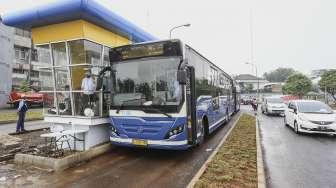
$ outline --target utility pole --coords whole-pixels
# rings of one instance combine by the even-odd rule
[[[257,95],[259,98],[259,81],[258,72],[256,64],[249,62],[245,62],[245,64],[248,64],[252,66],[252,73],[253,71],[253,67],[255,70],[255,75],[257,79]]]
[[[251,64],[253,70],[253,66],[255,68],[255,72],[257,79],[257,97],[259,100],[260,95],[260,91],[259,93],[260,87],[260,79],[259,81],[257,66],[254,61],[254,40],[253,23],[253,15],[252,8],[250,8],[249,11],[249,26],[250,42],[250,62],[246,64]]]
[[[325,86],[324,91],[324,93],[325,103],[328,104],[327,95],[327,86]]]

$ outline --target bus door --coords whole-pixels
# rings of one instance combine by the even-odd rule
[[[212,107],[210,112],[209,112],[211,115],[212,120],[211,124],[216,123],[220,118],[221,117],[220,110],[219,97],[213,97],[211,101],[211,107]]]
[[[186,72],[186,78],[185,82],[186,86],[186,97],[187,113],[187,117],[188,137],[188,144],[190,145],[194,145],[196,144],[197,136],[197,128],[196,109],[196,98],[195,79],[195,71],[194,67],[190,66],[189,65],[186,69],[185,74]]]
[[[227,98],[221,97],[219,99],[219,105],[220,103],[219,108],[220,117],[222,118],[226,116],[227,110]]]
[[[96,90],[99,90],[103,93],[98,97],[103,97],[102,100],[102,106],[102,110],[100,115],[104,116],[108,116],[109,112],[109,106],[111,102],[111,95],[113,84],[113,72],[110,66],[106,67],[105,67],[100,71],[98,75],[97,82]]]
[[[234,109],[233,111],[236,112],[238,111],[238,98],[236,90],[236,89],[235,85],[232,90],[233,92],[233,98],[234,100],[233,101],[234,105],[233,103]]]

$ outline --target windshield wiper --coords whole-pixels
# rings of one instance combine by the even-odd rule
[[[124,107],[124,103],[127,102],[138,100],[141,100],[141,97],[140,99],[138,98],[134,99],[125,100],[121,101],[121,105],[118,106],[116,113],[119,114],[120,110]]]
[[[162,110],[155,108],[151,106],[143,106],[142,104],[142,109],[145,110],[151,110],[162,114],[170,118],[172,118],[172,116],[171,115],[167,113],[162,111]]]
[[[173,117],[169,114],[160,110],[160,109],[155,108],[151,106],[145,106],[141,103],[142,110],[150,110],[154,111],[158,113],[160,113],[170,118],[171,118]],[[123,107],[124,107],[124,103],[127,102],[138,100],[141,100],[142,98],[139,99],[139,98],[135,99],[132,99],[121,101],[121,105],[118,106],[116,113],[118,114]]]

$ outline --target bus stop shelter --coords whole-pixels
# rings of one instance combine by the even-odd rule
[[[44,96],[44,120],[51,123],[51,130],[55,129],[60,126],[67,130],[76,128],[81,130],[86,129],[82,136],[85,140],[85,149],[80,144],[76,148],[80,150],[85,150],[100,143],[108,141],[109,137],[108,131],[109,117],[109,83],[105,83],[103,89],[94,91],[93,98],[88,107],[85,103],[88,101],[83,101],[85,93],[81,90],[81,84],[87,73],[90,73],[96,83],[98,74],[104,67],[109,66],[109,49],[118,46],[128,44],[155,40],[156,38],[122,17],[116,14],[95,0],[59,0],[54,3],[28,9],[6,13],[2,17],[5,25],[31,30],[34,47],[38,55],[39,60],[44,66],[40,67],[41,88],[41,92]]]

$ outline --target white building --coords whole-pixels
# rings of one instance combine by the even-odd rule
[[[252,90],[255,91],[258,89],[258,82],[259,84],[259,90],[261,90],[263,89],[265,85],[269,83],[268,81],[262,78],[259,78],[250,74],[241,74],[237,76],[236,75],[235,79],[237,83],[238,83],[242,90],[243,91],[250,87],[251,87]]]
[[[0,71],[0,108],[5,107],[8,99],[8,96],[12,88],[12,76],[11,78],[12,70],[12,63],[14,56],[13,49],[14,45],[13,38],[14,32],[13,28],[3,25],[0,17]]]
[[[0,80],[1,78],[0,87],[0,108],[7,107],[8,96],[11,91],[20,89],[20,87],[24,81],[28,81],[31,89],[40,90],[41,85],[41,81],[40,77],[45,73],[38,68],[43,67],[45,59],[39,56],[36,49],[32,49],[31,32],[29,31],[17,28],[5,26],[0,22]]]

